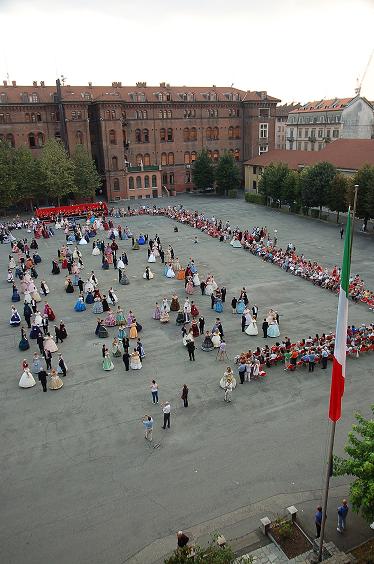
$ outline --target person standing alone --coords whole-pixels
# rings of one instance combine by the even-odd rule
[[[346,498],[342,500],[342,505],[338,507],[338,525],[337,530],[340,534],[341,533],[346,530],[346,520],[349,509]]]
[[[151,416],[145,415],[143,419],[144,431],[145,439],[151,442],[152,442],[153,426],[153,419]]]
[[[322,519],[322,506],[318,506],[315,514],[315,518],[316,534],[316,539],[320,538],[321,527]]]
[[[170,418],[171,406],[169,402],[167,400],[162,406],[163,416],[164,418],[163,427],[161,428],[166,429],[166,425],[169,429],[170,427]]]
[[[151,385],[151,389],[152,399],[154,404],[158,403],[158,385],[155,380],[152,380]]]
[[[182,389],[182,393],[181,398],[183,401],[184,406],[185,408],[188,407],[188,396],[189,390],[186,384],[185,383]]]

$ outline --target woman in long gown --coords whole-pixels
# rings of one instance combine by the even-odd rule
[[[116,337],[113,341],[112,346],[112,351],[111,349],[112,355],[113,357],[118,358],[122,357],[122,351],[120,343],[118,339]]]
[[[119,305],[117,309],[116,320],[116,325],[121,326],[125,321],[124,312],[123,314],[123,310]]]
[[[161,314],[161,310],[159,305],[156,301],[154,312],[153,310],[152,318],[156,320],[160,320]]]
[[[103,313],[103,307],[101,298],[98,297],[94,299],[94,306],[93,304],[92,312],[97,315],[99,315]]]
[[[205,337],[201,347],[202,350],[208,352],[212,351],[214,348],[214,346],[212,340],[211,334],[208,330],[205,334]]]
[[[164,296],[162,303],[162,310],[168,313],[169,313],[171,308],[170,307],[168,301],[169,300],[165,297]]]
[[[44,350],[53,353],[58,351],[58,348],[52,336],[48,333],[46,337],[44,339]]]
[[[83,296],[79,296],[77,301],[74,307],[74,310],[77,312],[81,312],[86,310],[86,306],[84,302]]]
[[[136,348],[130,355],[130,368],[136,370],[140,369],[143,367],[142,366],[139,353]]]
[[[199,287],[200,285],[200,281],[199,276],[197,272],[196,271],[193,275],[193,284],[195,287]]]
[[[154,274],[152,272],[149,267],[146,267],[145,272],[143,274],[143,279],[150,280],[154,278]]]
[[[166,277],[170,278],[174,278],[175,277],[175,273],[171,265],[169,265],[166,275]]]
[[[245,304],[243,300],[241,299],[239,299],[236,306],[236,313],[240,315],[242,315],[244,312],[245,308]]]
[[[258,335],[258,330],[257,323],[255,318],[251,318],[251,320],[250,322],[247,326],[245,330],[245,332],[247,335],[254,336]]]
[[[196,338],[200,336],[200,333],[198,324],[196,320],[192,320],[191,327],[192,333],[194,338]]]
[[[50,390],[57,390],[63,387],[63,382],[55,369],[52,369],[50,375],[50,380],[48,386]]]
[[[22,326],[21,329],[21,339],[19,343],[19,349],[22,351],[28,350],[30,347],[29,341],[28,341],[25,329]]]
[[[275,338],[280,336],[280,333],[279,326],[276,320],[274,320],[268,325],[267,336],[270,337]]]
[[[93,294],[91,291],[89,291],[86,296],[85,301],[85,303],[89,305],[94,303],[94,299]]]
[[[154,253],[152,252],[154,251],[152,251],[149,256],[148,259],[148,263],[154,263],[156,262],[156,258]]]
[[[216,312],[217,313],[222,313],[223,311],[223,307],[222,298],[218,296],[215,298],[214,309]]]
[[[112,310],[109,310],[108,314],[104,321],[104,325],[107,327],[114,327],[116,324],[116,318]]]
[[[232,370],[229,366],[227,368],[223,376],[220,381],[220,387],[224,389],[229,381],[232,385],[233,390],[236,387],[237,383]]]
[[[102,363],[102,366],[105,371],[110,371],[114,369],[114,365],[110,358],[109,353],[110,352],[106,352]]]
[[[212,340],[214,348],[219,348],[219,347],[221,343],[221,338],[218,330],[216,331],[215,331],[212,337]]]
[[[185,290],[187,294],[189,294],[190,295],[194,293],[194,288],[191,275],[190,277],[189,275]]]
[[[15,303],[20,301],[20,296],[17,287],[13,284],[12,294],[11,301]]]
[[[163,309],[161,309],[160,319],[160,323],[165,323],[169,322],[170,319],[169,312]]]
[[[24,368],[23,372],[19,381],[19,387],[24,388],[24,389],[32,387],[36,385],[36,382],[28,366]]]
[[[136,321],[132,321],[131,326],[130,324],[129,338],[132,339],[136,339],[138,336],[138,332],[137,328]]]
[[[12,306],[11,311],[11,315],[10,320],[9,322],[10,326],[15,327],[19,326],[21,323],[21,319],[19,314],[17,310],[14,306]]]
[[[180,307],[178,296],[175,294],[173,294],[170,306],[170,310],[173,311],[179,311]]]

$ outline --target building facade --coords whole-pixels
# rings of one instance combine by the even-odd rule
[[[34,82],[32,86],[18,86],[14,81],[9,85],[5,80],[0,90],[0,137],[16,147],[27,146],[38,156],[46,140],[53,137],[61,139],[70,153],[78,143],[84,145],[93,158],[103,179],[104,195],[111,201],[192,190],[191,166],[200,150],[206,148],[215,163],[225,151],[229,151],[240,165],[246,160],[273,149],[274,143],[276,107],[279,100],[262,91],[247,92],[230,87],[176,87],[163,83],[155,87],[142,82],[130,87],[115,82],[110,86],[63,86],[57,80],[56,87]],[[154,167],[157,184],[148,191],[132,183],[130,171],[134,167],[143,167],[142,175],[146,167]]]
[[[279,149],[282,150],[286,149],[287,122],[290,112],[301,107],[301,104],[297,103],[297,104],[292,103],[288,104],[278,105],[276,108],[275,131],[275,149]]]
[[[327,144],[341,138],[346,139],[371,139],[374,135],[374,116],[372,104],[364,98],[357,96],[357,97],[309,102],[300,108],[290,112],[287,120],[286,137],[286,150],[321,151]]]

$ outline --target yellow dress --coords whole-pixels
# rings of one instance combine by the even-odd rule
[[[129,333],[129,337],[130,339],[134,339],[137,338],[138,334],[136,324],[132,322]]]

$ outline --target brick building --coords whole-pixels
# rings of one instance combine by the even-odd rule
[[[244,91],[229,87],[176,87],[162,82],[159,86],[148,86],[144,83],[138,83],[134,86],[124,86],[120,83],[114,83],[110,86],[61,86],[57,80],[56,87],[34,82],[32,86],[17,86],[14,81],[9,85],[5,80],[0,90],[0,137],[17,147],[23,145],[30,148],[37,156],[46,139],[53,137],[60,138],[71,152],[78,143],[84,145],[91,154],[103,179],[105,194],[109,200],[148,197],[192,189],[191,166],[201,148],[206,148],[215,162],[224,151],[229,151],[240,164],[247,160],[274,148],[276,104],[280,101],[263,91]],[[134,182],[132,172],[139,172]],[[143,187],[145,182],[150,182],[148,188]]]

